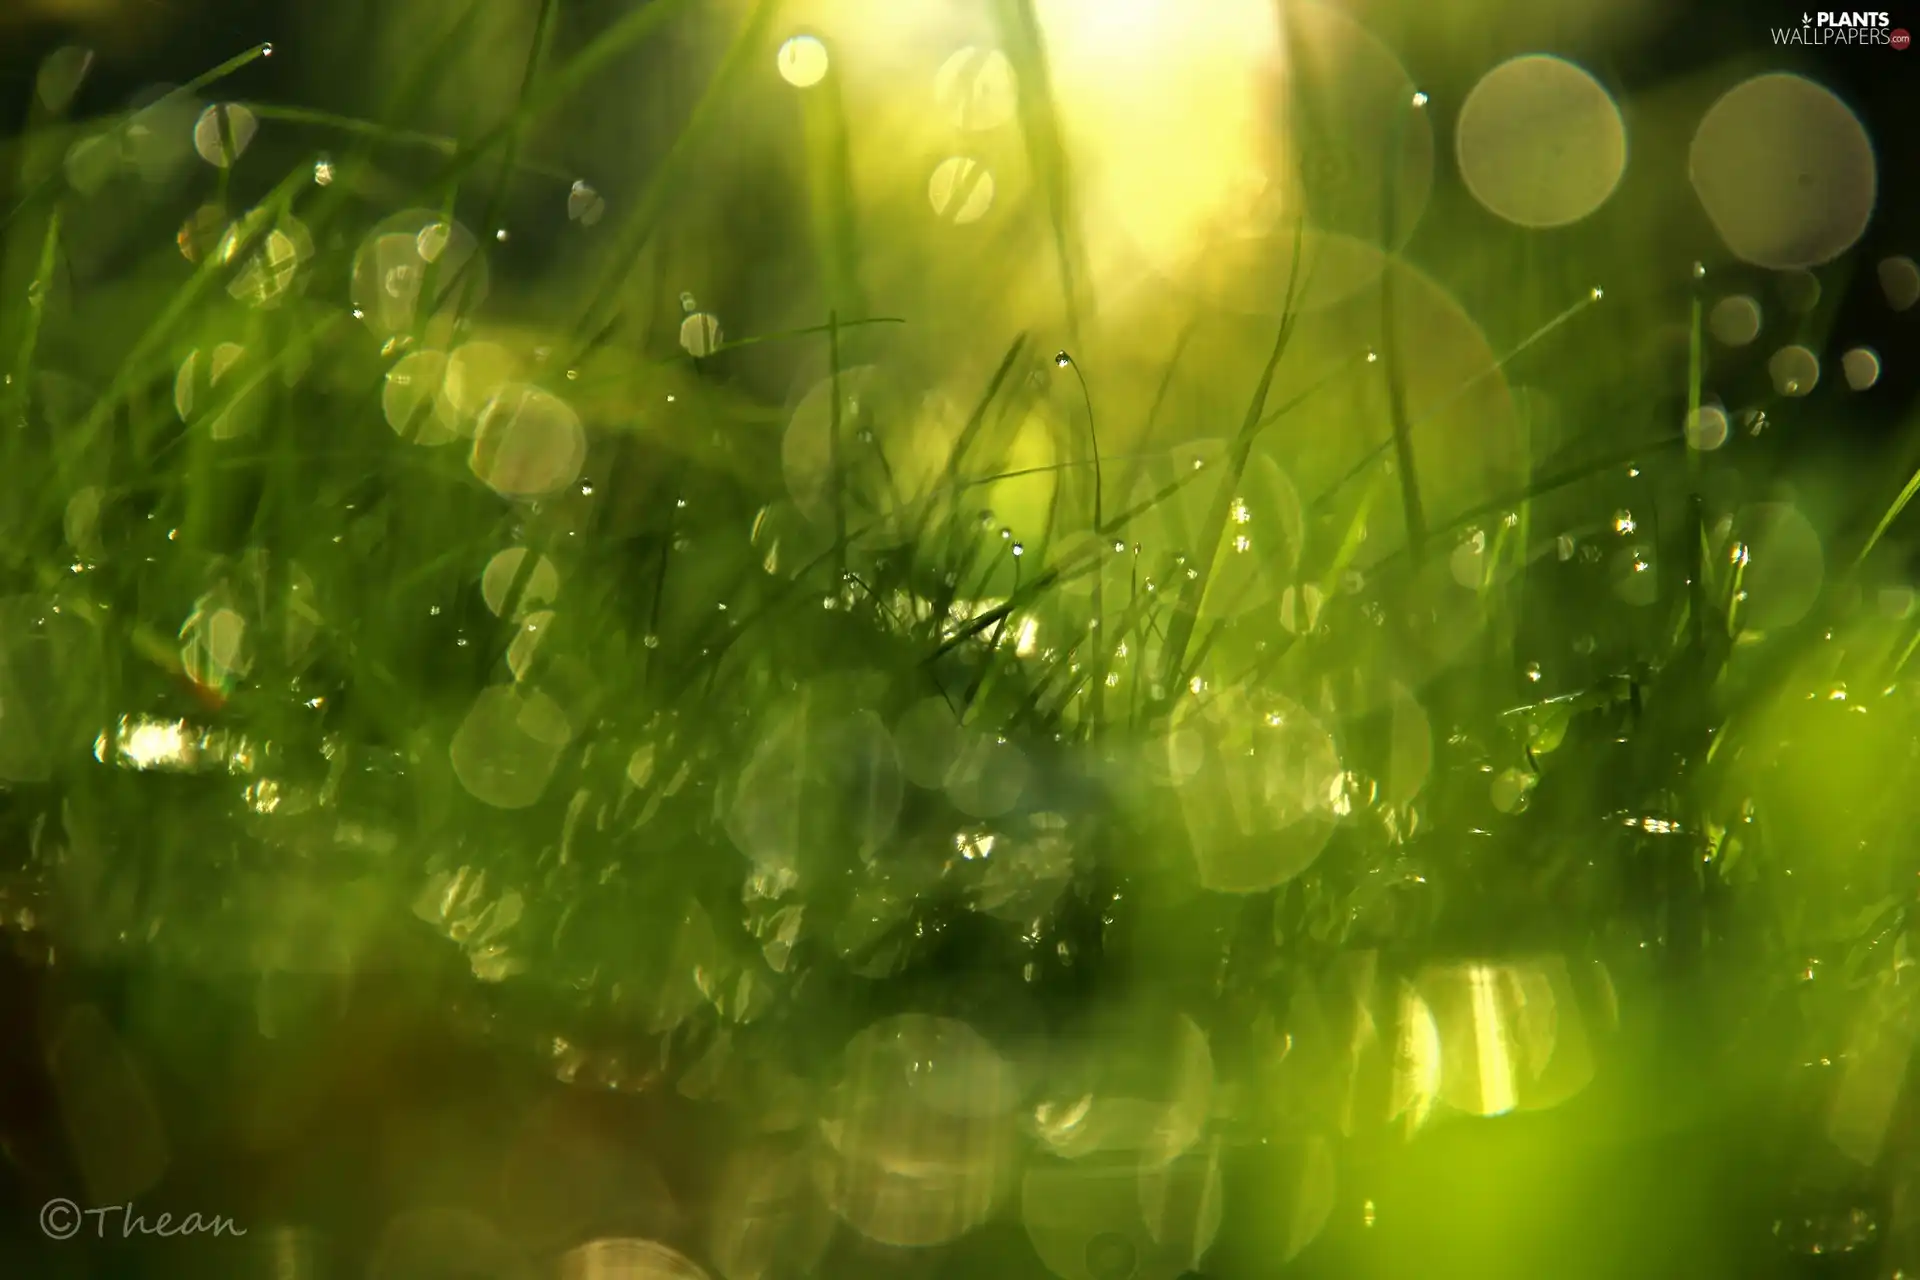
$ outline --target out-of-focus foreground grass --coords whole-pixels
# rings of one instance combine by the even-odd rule
[[[1661,20],[1643,5],[1419,6],[1133,0],[495,2],[307,7],[267,44],[165,68],[127,104],[125,48],[46,50],[0,201],[0,902],[33,994],[6,1147],[20,1194],[228,1213],[302,1258],[326,1247],[377,1274],[679,1274],[689,1262],[611,1241],[650,1238],[732,1279],[923,1266],[1108,1280],[1218,1274],[1772,1274],[1815,1256],[1911,1267],[1904,1090],[1910,1047],[1914,601],[1904,562],[1913,306],[1920,291],[1879,140],[1818,64],[1736,57],[1672,80],[1633,75]]]

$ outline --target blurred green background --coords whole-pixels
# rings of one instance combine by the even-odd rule
[[[0,28],[0,924],[0,1267],[20,1276],[868,1276],[1905,1275],[1920,1267],[1911,1097],[1916,615],[1906,503],[1917,489],[1912,58],[1897,27],[1744,4],[1090,0],[340,0],[11,0]]]

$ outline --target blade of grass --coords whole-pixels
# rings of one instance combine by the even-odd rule
[[[1075,374],[1087,416],[1087,427],[1093,472],[1093,501],[1094,525],[1097,530],[1104,524],[1101,461],[1095,413],[1087,380],[1077,360],[1069,354],[1062,354]],[[1096,647],[1088,717],[1089,723],[1097,730],[1103,720],[1104,684],[1107,651],[1104,643]],[[1104,575],[1096,570],[1092,584],[1092,621],[1097,629],[1104,615]]]
[[[479,19],[486,0],[468,0],[466,6],[438,39],[414,63],[407,74],[382,101],[378,114],[380,118],[407,120],[418,114],[437,83],[439,70],[470,38],[474,25]],[[331,225],[333,219],[354,197],[349,183],[336,181],[310,211],[308,220],[318,229]],[[366,132],[358,132],[361,142],[344,161],[345,172],[354,174],[370,163],[375,147],[383,140]]]
[[[515,113],[460,152],[438,179],[443,188],[455,185],[514,134],[538,122],[548,112],[559,106],[617,59],[657,33],[673,19],[694,8],[693,0],[655,0],[638,6],[598,36],[563,68],[543,81]],[[761,9],[775,7],[762,0]]]
[[[836,546],[840,549],[840,569],[843,579],[847,568],[846,521],[844,471],[841,460],[841,414],[842,410],[841,371],[837,314],[830,315],[828,332],[830,371],[829,461]]]
[[[1854,559],[1854,568],[1862,565],[1920,490],[1920,469],[1915,469],[1893,500],[1885,510]]]
[[[962,486],[956,481],[960,469],[984,428],[988,416],[1026,351],[1027,335],[1023,333],[1014,338],[968,417],[948,454],[940,483],[934,487],[933,493],[957,492]],[[918,546],[926,539],[936,505],[929,502],[916,522],[911,542]],[[956,540],[963,524],[957,500],[948,512],[947,534]]]
[[[716,73],[697,102],[688,121],[668,151],[615,236],[609,267],[598,289],[588,301],[575,328],[576,349],[583,336],[600,332],[620,310],[618,298],[668,202],[677,192],[702,149],[721,110],[747,66],[763,52],[768,30],[781,6],[781,0],[758,0],[728,49]],[[579,69],[584,61],[612,56],[601,51],[610,39],[606,37],[548,84],[558,89],[585,80]],[[677,0],[657,0],[639,11],[643,16],[677,9]],[[549,95],[537,95],[533,114]]]
[[[184,84],[169,91],[139,110],[151,110],[162,105],[189,98],[269,54],[270,46],[258,45],[228,59]],[[4,230],[27,207],[61,181],[61,170],[56,166],[31,187],[0,220],[0,230]],[[113,128],[123,128],[138,115],[139,111],[129,111],[111,118]],[[73,125],[72,132],[79,132],[89,127],[94,121]]]
[[[526,110],[550,51],[559,8],[559,0],[541,0],[535,28],[528,50],[515,112],[512,118],[520,123],[510,129],[504,141],[500,170],[491,188],[482,218],[482,235],[497,226],[505,203],[509,181],[515,170],[526,123]]]
[[[1078,259],[1068,159],[1053,92],[1043,29],[1032,0],[997,0],[995,14],[1001,37],[1019,82],[1018,113],[1030,163],[1044,196],[1070,339],[1077,343],[1080,333],[1079,320],[1086,281]]]
[[[1289,280],[1276,336],[1231,447],[1226,478],[1212,502],[1200,535],[1199,563],[1181,587],[1180,605],[1169,628],[1165,673],[1167,681],[1182,668],[1198,613],[1198,604],[1211,577],[1220,544],[1265,411],[1272,384],[1293,335],[1299,315],[1295,308],[1295,288],[1299,280],[1304,238],[1304,222],[1296,223]]]
[[[1409,433],[1433,420],[1451,408],[1482,382],[1501,373],[1509,364],[1601,299],[1601,290],[1595,289],[1584,299],[1570,306],[1538,328],[1485,369],[1464,380],[1448,396],[1407,424]],[[1348,471],[1338,478],[1309,505],[1315,510],[1321,509],[1334,495],[1395,447],[1395,438],[1389,437],[1363,455]]]
[[[16,417],[29,398],[31,378],[44,316],[44,303],[50,289],[56,267],[62,222],[61,211],[56,207],[50,215],[44,232],[33,279],[28,291],[25,323],[13,364],[9,402],[9,417]]]
[[[1395,265],[1390,262],[1381,274],[1382,345],[1384,349],[1383,372],[1387,395],[1388,413],[1402,503],[1409,553],[1417,566],[1424,558],[1427,534],[1425,513],[1420,490],[1412,438],[1412,423],[1408,415],[1404,373],[1402,369],[1395,308]]]
[[[1430,531],[1435,536],[1456,532],[1489,515],[1514,509],[1519,504],[1532,501],[1553,491],[1617,468],[1632,461],[1684,445],[1684,437],[1670,436],[1647,441],[1634,448],[1618,451],[1603,458],[1560,470],[1536,479],[1523,488],[1468,509],[1450,521]],[[1376,565],[1384,565],[1394,562],[1404,554],[1404,548],[1384,556]]]
[[[828,295],[829,307],[849,314],[867,310],[858,285],[856,227],[850,151],[850,130],[839,76],[830,75],[800,96],[812,241],[815,260]]]
[[[159,312],[122,361],[115,375],[72,436],[70,452],[85,453],[108,421],[119,412],[136,387],[151,374],[147,364],[156,350],[178,332],[183,319],[201,303],[211,288],[246,269],[254,253],[287,210],[293,193],[305,180],[297,172],[281,182],[262,204],[273,216],[261,218],[223,263],[211,254]]]

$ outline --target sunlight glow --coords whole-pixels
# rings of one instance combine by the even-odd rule
[[[1256,0],[1223,0],[1203,7],[1173,0],[1043,0],[1039,7],[1064,122],[1099,194],[1095,199],[1156,266],[1177,268],[1224,224],[1238,227],[1275,187],[1262,153],[1270,107],[1268,82],[1277,68],[1281,41],[1271,6]]]

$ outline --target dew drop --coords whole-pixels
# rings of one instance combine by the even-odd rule
[[[1012,553],[1016,558],[1024,555],[1024,548],[1022,544],[1014,543],[1011,548]]]
[[[274,54],[275,49],[272,42],[264,42],[260,47],[260,56],[267,58],[271,58]]]
[[[1692,277],[1697,280],[1704,279],[1706,274],[1706,270],[1705,265],[1701,262],[1697,261],[1692,264]]]
[[[796,35],[783,43],[778,52],[776,65],[780,76],[788,83],[797,88],[810,88],[825,78],[829,70],[830,60],[826,47],[818,38],[811,35]]]
[[[569,192],[567,207],[569,220],[590,228],[601,220],[605,212],[605,202],[595,188],[583,180],[574,182]]]
[[[1591,288],[1590,295],[1591,300],[1596,301],[1603,299],[1604,295],[1604,290],[1598,286]]]
[[[698,310],[698,303],[691,291],[683,291],[680,295],[680,304],[684,312],[691,314]]]
[[[1411,100],[1412,105],[1416,108],[1424,107],[1429,101],[1429,95],[1423,91],[1416,90],[1413,94]]]
[[[500,243],[506,243],[509,239],[509,234],[508,230],[504,228],[496,229],[495,236],[496,241]]]
[[[643,642],[645,647],[650,650],[655,650],[659,648],[660,642],[658,635],[649,633],[644,638]]]
[[[1054,361],[1056,367],[1063,368],[1069,367],[1072,363],[1072,359],[1069,353],[1064,350],[1060,350],[1055,354]]]

